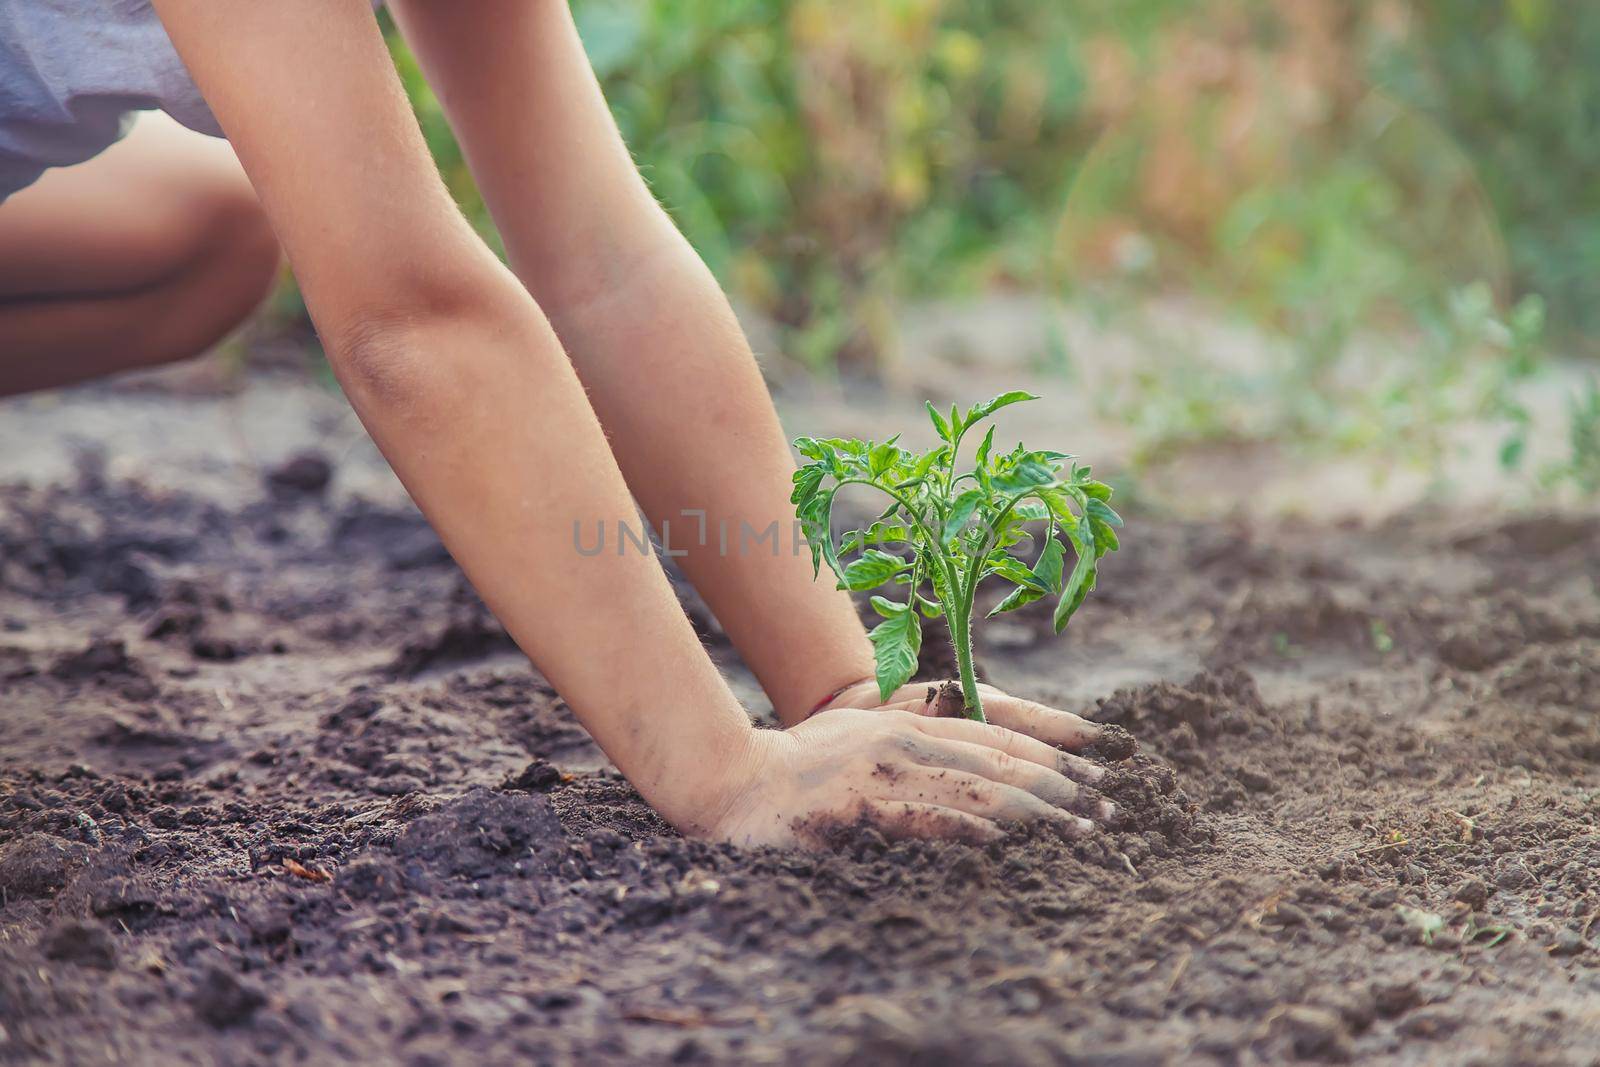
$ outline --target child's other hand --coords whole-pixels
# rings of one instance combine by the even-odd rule
[[[832,708],[786,731],[755,731],[737,776],[746,784],[730,793],[722,815],[702,831],[708,836],[744,845],[818,846],[831,828],[864,819],[890,837],[948,837],[980,842],[999,838],[1003,821],[1048,821],[1071,836],[1086,833],[1093,827],[1088,818],[1111,819],[1116,809],[1090,786],[1104,775],[1104,769],[1035,739],[997,725],[917,715],[905,710]]]
[[[1076,751],[1099,739],[1104,727],[1074,714],[1010,695],[992,686],[978,684],[984,712],[989,722],[1047,743]],[[912,683],[897,690],[886,703],[880,700],[876,681],[869,678],[846,688],[826,704],[823,709],[844,707],[907,711],[924,716],[939,715],[938,702],[933,696],[942,683]]]

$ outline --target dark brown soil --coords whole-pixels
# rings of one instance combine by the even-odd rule
[[[946,681],[938,685],[929,687],[927,701],[931,707],[930,714],[936,717],[953,718],[963,717],[966,713],[965,701],[960,685],[954,681]]]
[[[1116,723],[1104,722],[1102,736],[1081,750],[1080,754],[1104,762],[1113,763],[1130,759],[1137,751],[1137,739],[1124,727]]]
[[[989,679],[1127,728],[1095,753],[1114,767],[1103,788],[1123,809],[1117,825],[1079,841],[1022,829],[994,846],[890,842],[870,827],[846,830],[828,854],[748,851],[680,839],[607,766],[550,687],[516,654],[414,511],[339,497],[311,459],[274,472],[253,503],[150,490],[91,470],[74,482],[0,490],[0,1061],[74,1063],[676,1063],[913,1064],[1592,1063],[1600,1043],[1600,834],[1595,827],[1600,786],[1600,519],[1412,517],[1377,528],[1187,524],[1134,516],[1092,599],[1058,643],[1043,611],[978,634]],[[691,603],[713,654],[738,673],[713,621]]]

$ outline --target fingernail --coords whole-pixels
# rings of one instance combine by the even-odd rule
[[[1093,828],[1093,824],[1088,820],[1078,816],[1062,812],[1056,820],[1062,831],[1070,836],[1077,837],[1089,833]]]

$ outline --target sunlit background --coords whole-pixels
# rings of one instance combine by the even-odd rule
[[[658,195],[734,297],[780,396],[886,404],[923,393],[962,392],[965,380],[1040,383],[1135,472],[1200,452],[1267,442],[1300,458],[1359,457],[1367,477],[1417,470],[1416,493],[1480,477],[1491,460],[1497,492],[1579,496],[1600,490],[1600,396],[1591,373],[1600,300],[1600,6],[1551,0],[1111,2],[1038,3],[1033,0],[577,0],[579,27],[622,129]],[[397,36],[389,37],[430,145],[463,208],[493,242],[492,228],[438,105]],[[300,312],[291,286],[274,305],[275,323],[291,326]]]

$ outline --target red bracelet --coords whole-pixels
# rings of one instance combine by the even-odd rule
[[[820,700],[812,707],[803,720],[812,717],[821,711],[839,697],[845,691],[872,679],[869,678],[861,678],[846,684],[840,687]]]

